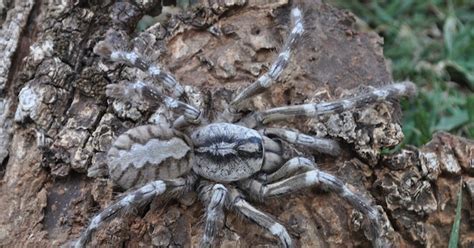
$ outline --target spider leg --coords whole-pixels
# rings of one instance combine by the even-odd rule
[[[272,173],[268,175],[264,178],[266,183],[269,183],[277,181],[283,178],[286,178],[296,174],[298,174],[312,170],[317,168],[317,165],[315,163],[308,159],[303,157],[296,157],[289,160],[282,166],[279,169]]]
[[[376,208],[372,205],[370,201],[363,196],[350,190],[342,180],[332,175],[317,169],[315,163],[309,160],[300,158],[291,163],[301,163],[298,165],[293,164],[292,167],[307,168],[311,166],[307,163],[312,163],[314,168],[308,171],[287,178],[283,180],[265,185],[254,179],[249,179],[241,182],[241,188],[248,192],[254,198],[262,200],[287,194],[307,188],[318,186],[322,186],[333,192],[351,204],[356,209],[364,214],[370,222],[370,232],[374,246],[379,247],[385,243],[382,239],[383,228],[383,224],[381,215]],[[275,173],[279,178],[285,172],[292,172],[284,166]]]
[[[112,98],[133,101],[131,102],[139,103],[142,99],[152,104],[159,102],[163,103],[170,109],[184,114],[174,122],[173,126],[176,130],[190,124],[198,124],[200,120],[201,111],[193,106],[178,100],[175,98],[164,95],[159,88],[148,82],[138,81],[134,83],[124,82],[117,84],[110,84],[106,86],[106,95]]]
[[[112,61],[126,64],[137,68],[143,71],[148,73],[151,77],[158,81],[162,82],[168,89],[172,90],[174,96],[177,97],[181,96],[184,92],[184,88],[176,79],[172,74],[164,70],[157,65],[153,64],[149,62],[136,52],[132,51],[127,51],[123,48],[116,45],[121,42],[115,39],[117,39],[113,32],[107,35],[106,39],[97,43],[94,48],[94,52],[104,58]]]
[[[242,125],[253,128],[261,124],[265,124],[276,121],[288,119],[294,117],[308,117],[313,118],[321,115],[341,113],[350,109],[359,108],[371,104],[405,96],[410,97],[416,95],[416,87],[410,80],[398,83],[392,84],[381,88],[375,89],[373,91],[350,98],[335,101],[318,103],[312,103],[299,105],[279,107],[266,110],[251,116],[241,121]]]
[[[124,197],[111,205],[93,218],[85,231],[81,235],[74,245],[75,248],[85,247],[93,232],[98,229],[100,225],[109,220],[114,218],[119,213],[130,210],[142,204],[150,201],[155,197],[164,193],[167,191],[184,191],[190,182],[182,178],[170,180],[159,180],[151,182],[129,193]]]
[[[291,17],[293,25],[292,29],[289,35],[286,39],[284,43],[283,47],[276,60],[271,66],[268,72],[264,74],[260,77],[253,83],[247,87],[239,94],[233,99],[231,103],[231,107],[237,107],[240,103],[249,98],[257,94],[261,93],[272,85],[289,63],[290,55],[295,46],[297,42],[301,37],[304,31],[303,20],[301,10],[297,8],[293,8],[291,12]]]
[[[242,215],[256,223],[260,226],[266,229],[273,235],[279,239],[282,247],[289,248],[287,247],[292,247],[292,240],[285,227],[279,223],[271,216],[255,208],[251,204],[244,200],[242,195],[235,189],[229,189],[230,197],[230,207],[236,212]]]
[[[282,147],[280,143],[264,135],[262,135],[265,153],[264,163],[262,167],[262,172],[266,172],[266,173],[275,171],[276,170],[283,164],[282,154],[283,152]],[[259,133],[263,134],[262,132]]]
[[[341,149],[339,145],[336,141],[329,139],[313,137],[305,134],[281,128],[265,128],[262,133],[267,136],[271,135],[276,136],[281,139],[290,143],[298,145],[302,145],[310,148],[316,151],[334,156],[340,155]]]
[[[216,184],[204,186],[200,193],[200,197],[203,202],[207,205],[205,227],[204,231],[204,235],[200,243],[200,247],[211,247],[219,231],[223,228],[224,224],[224,217],[225,219],[224,209],[226,201],[228,195],[227,190],[222,184]]]

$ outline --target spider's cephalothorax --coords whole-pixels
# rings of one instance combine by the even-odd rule
[[[193,164],[193,169],[195,173],[207,179],[218,182],[232,182],[247,178],[259,171],[262,167],[264,159],[264,150],[262,137],[257,131],[241,126],[225,123],[218,123],[205,126],[193,133],[191,137],[194,143],[195,160]]]
[[[260,200],[283,195],[310,187],[321,186],[335,193],[363,213],[370,224],[370,238],[375,247],[389,246],[384,236],[384,222],[381,214],[371,202],[361,195],[350,190],[345,183],[336,177],[320,170],[312,160],[302,157],[287,157],[283,143],[335,156],[341,153],[337,141],[320,138],[281,128],[263,128],[268,123],[297,116],[308,117],[337,113],[390,99],[413,95],[417,89],[411,82],[394,83],[354,97],[332,102],[314,103],[280,107],[252,113],[241,118],[239,105],[246,100],[268,89],[286,67],[296,43],[304,32],[302,13],[297,7],[291,11],[292,28],[277,58],[268,71],[238,94],[218,119],[228,121],[203,125],[201,110],[182,100],[183,88],[173,75],[145,59],[134,51],[123,50],[115,40],[117,36],[111,35],[96,45],[94,52],[107,59],[136,67],[146,72],[170,91],[172,96],[165,95],[161,88],[150,82],[129,82],[107,85],[107,97],[125,99],[133,104],[140,101],[163,104],[168,108],[182,115],[170,126],[160,124],[140,126],[131,129],[118,137],[110,149],[107,156],[110,177],[125,189],[136,188],[94,217],[74,246],[84,247],[92,233],[103,223],[118,214],[168,192],[177,197],[189,191],[197,191],[206,208],[206,214],[204,236],[201,242],[202,247],[212,246],[217,231],[223,227],[225,210],[234,211],[266,229],[279,240],[282,247],[290,247],[293,243],[285,227],[269,215],[253,207],[246,199]]]

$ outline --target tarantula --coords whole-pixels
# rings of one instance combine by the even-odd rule
[[[181,115],[171,126],[161,125],[146,125],[133,128],[118,137],[108,152],[107,159],[110,177],[124,189],[136,188],[94,217],[87,228],[75,243],[76,248],[85,246],[94,231],[103,223],[121,212],[149,202],[155,197],[169,193],[176,198],[189,191],[196,191],[206,208],[205,227],[201,247],[211,247],[217,233],[224,225],[224,210],[234,211],[266,229],[279,240],[282,247],[291,247],[293,242],[285,227],[269,215],[255,208],[245,199],[260,200],[280,196],[314,186],[323,186],[347,201],[356,209],[364,214],[371,224],[374,246],[385,246],[380,237],[382,232],[381,213],[363,196],[350,190],[342,180],[318,169],[316,163],[305,157],[284,157],[286,144],[337,156],[341,150],[337,141],[319,138],[283,128],[259,128],[271,122],[297,116],[308,117],[337,113],[390,99],[414,95],[416,88],[411,82],[395,83],[354,97],[332,102],[314,103],[274,108],[242,116],[239,112],[239,105],[244,101],[268,89],[288,65],[291,53],[304,31],[302,11],[295,7],[291,11],[292,28],[277,58],[268,71],[237,95],[218,119],[223,121],[209,124],[203,117],[199,109],[180,100],[185,90],[172,74],[145,59],[136,52],[124,50],[118,47],[112,36],[98,43],[93,51],[106,59],[136,67],[146,72],[155,80],[161,82],[172,96],[167,96],[161,88],[150,82],[109,84],[106,89],[106,96],[136,102],[143,101],[162,104]],[[194,126],[192,134],[186,133],[185,128]]]

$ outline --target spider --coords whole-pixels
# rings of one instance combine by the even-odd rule
[[[206,209],[204,233],[200,243],[201,247],[213,246],[218,231],[223,227],[226,210],[233,211],[263,227],[279,240],[281,247],[290,247],[294,244],[286,228],[270,215],[252,206],[251,201],[262,201],[317,186],[326,188],[348,202],[357,210],[364,214],[371,225],[373,245],[378,247],[386,245],[382,237],[382,215],[371,202],[360,194],[352,191],[342,180],[319,169],[315,162],[302,156],[289,157],[286,152],[289,146],[295,149],[299,147],[335,156],[342,152],[338,142],[330,139],[319,138],[285,128],[265,128],[265,124],[294,117],[316,117],[320,115],[334,114],[378,102],[414,95],[416,91],[414,84],[408,81],[396,83],[372,90],[354,97],[336,101],[279,107],[244,115],[238,110],[242,102],[270,88],[288,64],[293,49],[304,33],[304,20],[300,8],[292,8],[291,13],[291,31],[286,39],[280,52],[268,71],[234,97],[229,106],[217,119],[223,121],[211,123],[203,118],[200,110],[183,100],[184,88],[173,75],[134,52],[120,49],[112,34],[96,45],[93,51],[105,59],[135,67],[147,72],[155,81],[160,81],[169,94],[151,82],[141,81],[110,84],[106,88],[106,96],[115,99],[123,99],[137,103],[141,101],[161,104],[180,115],[171,125],[160,124],[139,126],[129,130],[118,137],[108,152],[107,159],[110,178],[124,189],[133,189],[94,217],[75,243],[75,247],[85,247],[93,232],[102,224],[120,213],[149,202],[156,197],[169,194],[177,198],[190,191],[197,192]],[[185,132],[187,127],[192,127],[192,131]]]

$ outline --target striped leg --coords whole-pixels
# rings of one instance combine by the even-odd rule
[[[94,217],[89,225],[76,242],[74,246],[76,248],[85,247],[93,232],[98,229],[100,225],[109,220],[113,219],[117,215],[126,211],[128,211],[144,203],[151,201],[155,197],[162,194],[167,191],[175,190],[182,191],[186,190],[187,183],[185,179],[166,180],[159,180],[151,182],[134,191],[129,193],[119,201],[111,205]]]
[[[104,58],[112,61],[126,64],[138,68],[147,73],[156,80],[162,82],[169,89],[173,92],[174,97],[179,97],[184,93],[184,89],[172,74],[153,64],[147,61],[139,54],[133,51],[127,51],[126,45],[123,37],[117,31],[109,31],[106,36],[106,39],[97,43],[94,48],[94,52]]]
[[[314,103],[273,108],[256,114],[242,120],[241,124],[250,128],[254,128],[262,124],[266,124],[271,122],[284,120],[294,117],[307,117],[312,118],[324,115],[341,113],[350,109],[359,108],[375,103],[406,96],[411,97],[416,94],[416,86],[410,81],[403,82],[392,84],[381,88],[375,89],[373,91],[350,98],[330,102]]]
[[[200,194],[201,199],[205,202],[205,205],[207,205],[206,216],[204,235],[201,241],[200,247],[212,247],[213,243],[218,232],[223,228],[224,224],[224,217],[225,219],[224,209],[227,197],[227,189],[221,184],[216,184],[204,187]]]
[[[283,164],[282,153],[283,153],[282,149],[283,149],[280,143],[275,141],[264,135],[262,135],[264,147],[265,155],[264,159],[264,163],[262,167],[262,172],[269,173],[273,172],[279,168]]]
[[[283,178],[287,178],[291,176],[312,170],[317,168],[317,165],[315,163],[308,159],[303,157],[296,157],[289,160],[281,167],[276,171],[270,174],[265,178],[265,182],[268,183],[274,182]]]
[[[292,241],[285,227],[279,223],[272,217],[265,213],[257,209],[247,202],[242,197],[238,191],[234,189],[230,189],[230,194],[231,200],[230,205],[233,210],[251,220],[260,226],[266,229],[273,235],[279,239],[281,246],[287,248],[292,246]]]
[[[300,9],[294,8],[291,12],[291,16],[293,27],[290,33],[285,42],[281,51],[278,56],[277,60],[271,66],[269,71],[260,77],[253,83],[243,90],[240,94],[235,97],[231,103],[231,107],[237,107],[240,103],[249,98],[257,94],[262,93],[265,89],[269,88],[280,75],[287,66],[289,62],[291,52],[294,48],[297,41],[301,38],[304,31],[302,14]]]
[[[339,144],[335,141],[330,139],[318,138],[301,133],[288,130],[281,128],[267,128],[263,130],[263,134],[267,136],[276,136],[281,139],[288,142],[293,144],[302,145],[310,148],[322,153],[331,154],[329,155],[335,156],[339,155],[341,151]]]
[[[138,103],[144,100],[155,106],[156,102],[163,103],[170,109],[179,112],[183,113],[182,117],[177,119],[173,125],[174,128],[179,129],[190,124],[198,124],[200,121],[200,117],[201,111],[190,105],[171,97],[165,95],[161,93],[160,89],[148,82],[138,81],[134,83],[124,82],[117,84],[109,84],[106,88],[106,95],[109,97],[128,101]]]
[[[384,240],[382,236],[383,232],[383,219],[377,209],[372,205],[370,201],[361,195],[353,192],[349,189],[343,181],[332,175],[315,168],[313,169],[277,182],[266,185],[264,185],[256,180],[252,179],[242,182],[241,186],[254,198],[263,200],[272,197],[280,196],[315,186],[321,186],[327,188],[351,204],[356,209],[364,214],[370,222],[370,233],[374,246],[379,247],[384,245]],[[313,163],[313,167],[317,167],[314,163],[308,160],[302,160],[298,160],[303,163]],[[300,164],[303,167],[307,167],[307,165]]]

